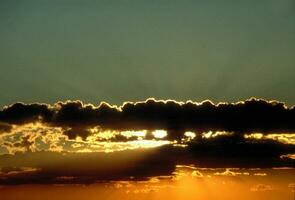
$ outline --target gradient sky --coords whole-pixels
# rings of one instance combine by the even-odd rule
[[[198,101],[209,98],[215,101],[236,101],[253,96],[284,101],[289,105],[295,104],[295,65],[295,0],[268,0],[182,1],[126,0],[122,1],[106,0],[95,1],[39,0],[16,1],[2,0],[0,4],[0,87],[1,94],[0,106],[20,101],[25,102],[54,102],[67,99],[80,99],[86,102],[96,103],[102,100],[117,104],[127,100],[141,100],[151,96],[158,98],[182,100],[192,99]]]

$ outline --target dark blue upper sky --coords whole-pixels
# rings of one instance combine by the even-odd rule
[[[59,100],[78,99],[96,104],[102,100],[117,104],[127,100],[141,100],[151,96],[156,98],[198,101],[208,99],[215,101],[237,101],[253,96],[284,101],[289,105],[295,104],[295,0],[289,0],[202,0],[177,0],[162,1],[150,0],[80,0],[34,0],[18,1],[2,0],[0,6],[0,106],[20,101],[25,102],[45,102],[52,103]]]

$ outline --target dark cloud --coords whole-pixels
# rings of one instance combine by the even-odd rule
[[[173,176],[176,165],[193,165],[197,167],[213,168],[261,168],[284,167],[295,167],[295,160],[281,157],[286,154],[295,153],[295,145],[288,145],[268,140],[255,141],[242,139],[235,136],[220,136],[220,137],[189,143],[187,148],[171,145],[167,145],[150,149],[142,149],[128,150],[110,153],[95,152],[89,153],[44,152],[46,151],[20,153],[13,155],[0,155],[0,166],[1,170],[0,177],[0,184],[24,184],[33,183],[44,184],[48,183],[59,184],[75,183],[86,184],[94,183],[98,181],[123,180],[146,180],[151,177],[160,176]]]
[[[49,108],[49,105],[43,104],[37,104],[39,103],[30,104],[16,103],[6,107],[0,112],[0,120],[7,123],[16,124],[23,124],[33,122],[40,120],[44,121],[46,122],[51,120],[53,116],[53,110]]]
[[[284,155],[291,154],[295,153],[295,144],[284,144],[273,140],[267,139],[262,139],[258,140],[252,139],[246,139],[239,135],[233,134],[235,135],[225,135],[211,138],[201,139],[193,141],[189,144],[187,148],[193,158],[192,160],[188,159],[185,161],[196,163],[201,166],[206,167],[242,167],[258,167],[263,168],[287,166],[288,167],[295,167],[295,160],[290,159],[281,157]]]
[[[168,139],[177,139],[181,138],[183,133],[188,130],[197,132],[210,131],[231,131],[244,133],[247,132],[259,132],[263,133],[278,132],[295,132],[295,107],[287,108],[283,103],[275,101],[269,101],[252,98],[246,101],[235,103],[224,103],[214,104],[208,100],[198,104],[193,102],[180,103],[172,100],[164,101],[158,101],[153,99],[149,99],[143,102],[139,102],[133,103],[129,102],[125,103],[120,107],[111,106],[106,103],[102,103],[97,107],[90,105],[85,105],[80,101],[76,101],[58,102],[52,106],[44,104],[27,104],[17,103],[4,108],[0,113],[0,121],[11,124],[21,124],[38,121],[46,123],[53,126],[65,127],[69,131],[64,131],[72,138],[79,135],[84,138],[91,133],[87,132],[88,127],[99,126],[103,129],[122,130],[135,130],[144,129],[148,130],[159,129],[163,129],[168,130]]]
[[[74,139],[78,136],[82,137],[81,138],[85,140],[87,136],[91,134],[88,130],[83,127],[79,127],[75,126],[75,127],[70,128],[66,130],[65,129],[63,133],[68,136],[69,139]]]
[[[172,174],[175,169],[175,161],[169,157],[162,158],[158,157],[158,149],[139,149],[110,153],[67,153],[45,152],[34,152],[21,153],[14,155],[4,155],[0,156],[0,166],[2,169],[2,175],[0,172],[0,184],[12,184],[37,183],[93,183],[97,181],[124,180],[146,180],[150,177],[157,176],[167,176]],[[15,171],[15,168],[20,169],[36,169],[36,170],[14,173],[8,173],[11,171]]]

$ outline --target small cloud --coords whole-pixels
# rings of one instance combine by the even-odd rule
[[[41,169],[29,167],[5,167],[0,170],[0,178],[8,178],[10,176],[15,176],[24,174],[29,173],[36,172],[40,170]]]
[[[193,170],[191,174],[193,177],[197,177],[200,178],[204,177],[202,173],[200,171],[194,170]]]
[[[227,169],[223,172],[217,172],[213,174],[216,176],[235,176],[242,175],[247,176],[250,174],[247,172],[235,172],[229,169]]]

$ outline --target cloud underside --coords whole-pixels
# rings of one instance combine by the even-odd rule
[[[26,104],[18,103],[5,107],[0,112],[0,143],[2,148],[23,148],[25,151],[16,151],[10,154],[0,155],[0,184],[51,183],[55,184],[78,183],[93,183],[98,181],[121,180],[144,180],[156,176],[172,176],[176,165],[188,165],[192,164],[199,167],[227,167],[250,168],[295,167],[295,160],[289,157],[295,154],[295,144],[267,138],[268,133],[276,133],[276,137],[282,138],[289,134],[294,136],[295,128],[295,114],[294,107],[288,109],[283,103],[252,98],[252,99],[232,104],[226,103],[214,104],[209,101],[198,103],[191,102],[181,103],[173,101],[160,101],[149,99],[143,102],[132,103],[128,102],[119,107],[103,103],[96,107],[92,105],[85,105],[79,101],[60,102],[53,105],[41,104]],[[140,137],[154,141],[150,131],[162,129],[167,131],[167,136],[158,140],[172,141],[163,146],[147,149],[141,148],[130,150],[122,150],[109,153],[101,152],[93,152],[83,153],[66,151],[66,149],[60,149],[59,143],[74,141],[72,145],[76,148],[89,142],[93,145],[99,144],[94,135],[93,129],[121,131],[132,130],[147,130],[146,135]],[[127,143],[131,140],[138,140],[138,137],[122,137],[122,135],[117,135],[109,140],[108,146],[113,142],[120,142]],[[190,131],[196,133],[195,137],[183,142],[184,134]],[[260,132],[259,138],[245,137],[246,133]],[[49,149],[39,149],[37,142],[47,145]],[[205,132],[212,132],[208,135],[201,135]],[[78,141],[77,136],[83,138]]]
[[[271,142],[264,145],[260,143],[256,143],[237,145],[230,145],[226,146],[211,142],[210,144],[206,143],[200,144],[192,144],[189,148],[185,148],[168,145],[151,149],[141,149],[122,151],[110,153],[70,153],[48,152],[43,151],[39,152],[29,152],[12,155],[4,155],[0,156],[0,164],[1,168],[0,179],[0,184],[9,185],[37,183],[35,184],[66,184],[71,183],[88,184],[100,181],[125,180],[147,180],[152,177],[172,177],[176,165],[184,165],[193,164],[198,167],[222,168],[229,167],[251,168],[288,167],[293,167],[295,164],[294,160],[287,158],[280,158],[280,154],[288,152],[291,150],[294,152],[294,147]]]

